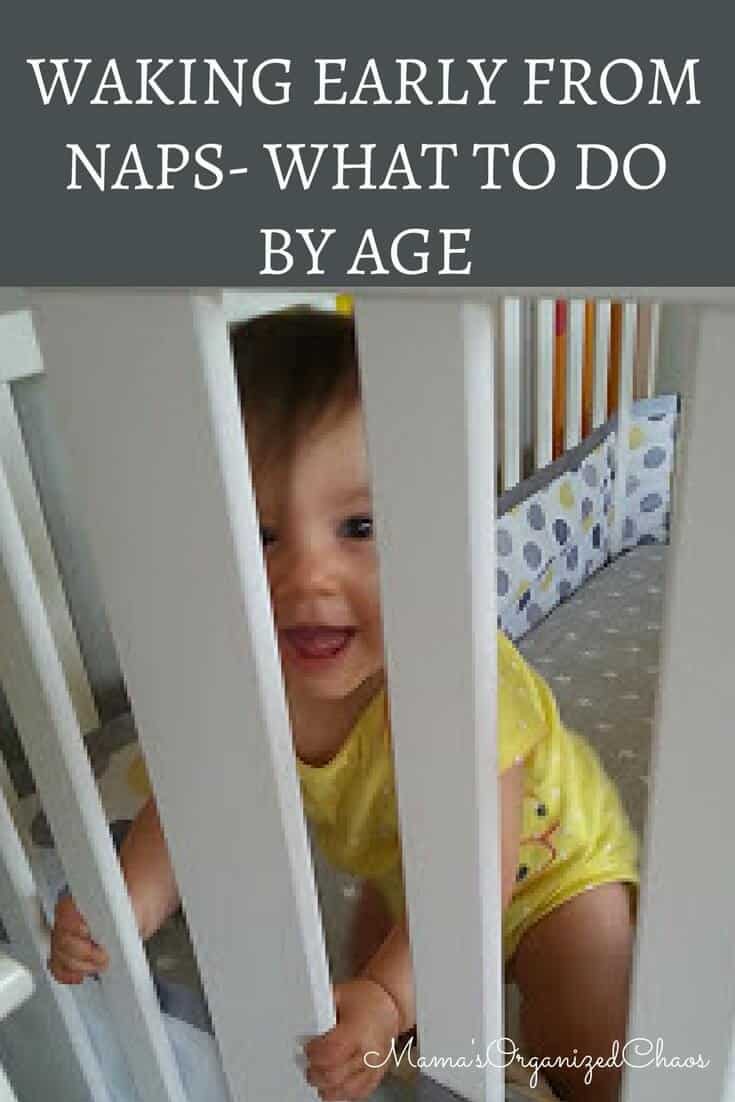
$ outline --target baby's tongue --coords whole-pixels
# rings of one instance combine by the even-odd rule
[[[301,627],[287,630],[286,635],[292,646],[304,657],[327,657],[335,654],[345,646],[351,634],[351,629],[327,627]]]

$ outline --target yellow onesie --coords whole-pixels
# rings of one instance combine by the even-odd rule
[[[524,761],[525,777],[521,842],[515,892],[503,920],[503,952],[508,961],[526,930],[555,907],[589,887],[616,880],[638,885],[638,843],[616,791],[592,746],[561,723],[555,699],[545,682],[529,667],[505,636],[498,632],[498,766],[500,774],[516,762]],[[321,767],[298,762],[305,809],[324,853],[337,867],[377,884],[394,918],[401,916],[404,903],[401,856],[392,758],[384,695],[380,692],[364,711],[335,757]]]

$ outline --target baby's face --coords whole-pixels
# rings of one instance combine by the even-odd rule
[[[254,466],[254,480],[273,607],[285,680],[289,691],[326,701],[343,701],[383,669],[383,648],[379,601],[378,575],[364,435],[359,407],[355,405],[339,416],[327,415],[297,442],[287,461]]]

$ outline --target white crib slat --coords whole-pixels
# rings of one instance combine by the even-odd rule
[[[652,397],[656,392],[656,382],[658,369],[660,342],[661,314],[661,307],[659,303],[651,303],[649,309],[649,326],[647,372],[647,396]]]
[[[688,435],[668,592],[660,693],[654,749],[646,851],[642,879],[642,908],[629,1036],[663,1040],[665,1057],[702,1056],[710,1062],[706,1069],[674,1070],[654,1066],[630,1072],[626,1102],[684,1102],[695,1096],[713,1101],[728,1098],[726,1078],[735,1022],[734,946],[735,942],[735,886],[725,850],[732,835],[732,778],[735,762],[732,717],[735,712],[735,646],[732,633],[733,599],[723,575],[722,552],[735,542],[735,519],[721,499],[723,471],[728,470],[735,388],[732,360],[735,346],[735,314],[709,311],[703,313],[694,395],[687,419]]]
[[[39,335],[50,386],[86,520],[87,531],[175,867],[233,1098],[311,1099],[312,1094],[294,1057],[297,1037],[327,1030],[334,1020],[331,993],[279,665],[224,315],[216,302],[181,292],[61,292],[38,295]]]
[[[68,608],[54,553],[52,549],[9,386],[0,383],[0,463],[4,468],[8,483],[31,559],[53,635],[82,732],[86,733],[99,725],[99,719]],[[0,342],[2,339],[2,318],[0,318]]]
[[[735,1102],[735,1032],[732,1039],[729,1059],[726,1072],[724,1078],[724,1086],[719,1102]]]
[[[502,479],[503,489],[508,489],[516,485],[520,480],[521,466],[520,462],[521,452],[520,391],[521,366],[520,323],[520,298],[507,298],[502,301],[501,313],[502,319],[502,369],[503,421],[503,450]]]
[[[555,330],[555,308],[554,301],[550,299],[538,299],[536,305],[536,330],[535,399],[536,421],[535,446],[535,463],[537,468],[542,468],[552,461],[553,453],[553,365]]]
[[[595,343],[593,389],[593,428],[599,427],[607,418],[607,399],[610,341],[610,330],[611,304],[609,300],[598,300],[595,305]]]
[[[157,1000],[110,837],[68,689],[4,472],[0,469],[0,621],[3,626],[3,646],[0,650],[0,677],[72,891],[97,940],[106,947],[113,965],[102,980],[110,1003],[118,1017],[121,1042],[131,1064],[131,1071],[143,1102],[184,1102],[179,1079],[158,1009]]]
[[[335,293],[319,292],[306,289],[298,291],[282,292],[278,293],[271,290],[261,291],[249,289],[244,291],[225,289],[222,294],[223,310],[228,323],[244,321],[256,315],[286,308],[305,305],[324,310],[333,310],[335,306]]]
[[[23,846],[14,826],[13,817],[4,796],[0,796],[0,899],[2,919],[11,942],[13,955],[35,975],[36,989],[33,999],[11,1025],[23,1029],[24,1043],[13,1044],[13,1031],[6,1022],[0,1032],[0,1042],[5,1068],[21,1098],[65,1098],[88,1102],[109,1102],[109,1095],[86,1029],[77,1009],[71,990],[50,980],[46,971],[48,940],[40,902]],[[29,1060],[28,1037],[54,1038],[54,1043],[37,1047]]]
[[[565,447],[569,449],[574,447],[579,443],[581,435],[583,354],[585,319],[585,302],[579,298],[569,302],[569,320],[567,340],[566,401],[565,422]]]
[[[494,730],[496,649],[493,516],[492,363],[493,336],[490,309],[456,302],[357,299],[357,322],[374,492],[394,742],[422,1057],[483,1056],[489,1039],[502,1036],[498,833]],[[473,1102],[502,1098],[502,1084],[498,1068],[432,1068],[427,1074]],[[421,402],[416,403],[417,380],[421,380]]]
[[[0,950],[0,1020],[4,1019],[25,1002],[34,992],[35,986],[32,974],[28,968],[15,958],[8,955]]]
[[[28,292],[28,288],[12,287],[0,287],[0,316],[9,313],[17,313],[21,311],[29,309]]]
[[[630,445],[631,412],[633,396],[633,378],[636,336],[637,308],[635,303],[624,303],[622,314],[620,368],[618,398],[618,420],[616,440],[616,465],[614,503],[614,515],[611,533],[611,549],[613,554],[619,553],[623,548],[628,457]]]
[[[658,356],[658,351],[660,316],[660,305],[656,303],[639,303],[637,307],[638,323],[637,343],[634,372],[634,398],[650,398],[655,392],[656,363]]]
[[[3,314],[0,305],[0,383],[7,383],[21,378],[40,373],[42,369],[41,359],[34,333],[30,311],[26,309]]]

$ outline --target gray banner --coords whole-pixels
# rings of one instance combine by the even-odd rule
[[[604,5],[562,0],[554,5],[518,0],[511,4],[343,4],[133,4],[18,4],[0,44],[4,155],[0,187],[3,216],[0,280],[4,284],[304,285],[726,285],[735,283],[732,218],[731,7],[722,3],[648,0]],[[288,144],[299,143],[306,189]]]

